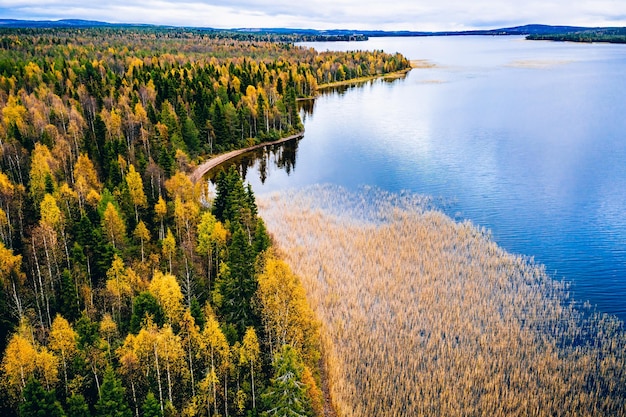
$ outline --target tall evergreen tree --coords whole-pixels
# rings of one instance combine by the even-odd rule
[[[252,304],[252,298],[256,292],[257,286],[254,270],[255,255],[245,233],[241,227],[237,226],[234,232],[231,245],[228,250],[227,269],[218,280],[217,289],[220,295],[220,305],[219,311],[226,321],[234,326],[237,331],[237,338],[241,339],[247,327],[257,325],[258,320]]]
[[[143,416],[146,417],[162,417],[163,413],[161,411],[160,405],[154,394],[150,391],[147,395],[144,401],[142,406]]]
[[[85,400],[84,396],[80,394],[73,394],[68,398],[66,408],[66,413],[67,417],[90,417],[91,415],[88,405]]]
[[[124,397],[125,393],[125,390],[112,367],[108,367],[105,372],[103,382],[100,391],[100,397],[95,405],[96,417],[132,417],[132,413]]]
[[[19,412],[21,417],[64,417],[65,414],[53,391],[46,391],[38,380],[31,378],[26,385],[23,392],[24,400],[19,407]]]
[[[312,416],[310,401],[306,391],[306,387],[301,380],[304,370],[304,366],[296,350],[289,345],[284,345],[281,352],[276,354],[273,362],[274,374],[269,387],[262,397],[266,407],[266,411],[262,413],[262,417],[287,417],[289,416],[298,417]]]

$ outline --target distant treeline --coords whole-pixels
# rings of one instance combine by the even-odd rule
[[[529,40],[546,40],[557,41],[580,42],[584,42],[589,43],[593,42],[616,43],[626,43],[626,28],[603,28],[601,29],[593,29],[575,32],[566,33],[544,34],[531,34],[525,38]]]

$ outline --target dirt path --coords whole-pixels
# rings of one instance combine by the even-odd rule
[[[195,169],[190,175],[190,179],[195,183],[201,179],[208,171],[233,158],[247,152],[267,146],[278,144],[292,140],[302,138],[304,135],[304,131],[272,142],[265,142],[245,148],[232,151],[218,155],[204,162]]]

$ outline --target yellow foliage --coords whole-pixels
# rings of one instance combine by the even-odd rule
[[[37,142],[31,156],[30,185],[30,193],[37,204],[42,200],[46,190],[46,178],[50,178],[54,185],[53,169],[57,166],[48,147]]]
[[[149,242],[150,240],[150,233],[145,224],[143,221],[140,221],[133,232],[134,237],[143,241]]]
[[[15,394],[23,389],[30,376],[33,376],[37,367],[37,350],[31,341],[16,332],[10,339],[5,351],[2,363],[3,379],[3,386],[10,390]]]
[[[122,244],[126,235],[126,226],[113,203],[109,202],[104,212],[102,222],[102,226],[106,233],[107,238],[114,248],[118,245]]]
[[[154,208],[156,216],[159,221],[162,221],[165,216],[167,213],[167,206],[165,201],[160,195],[157,203],[156,203]]]
[[[128,186],[129,192],[133,205],[137,207],[147,207],[147,199],[143,187],[143,182],[139,173],[135,169],[134,165],[130,163],[126,177],[126,182]]]
[[[183,295],[175,276],[168,274],[164,274],[160,271],[156,271],[149,286],[149,290],[159,303],[163,310],[167,318],[170,323],[179,323],[181,319],[183,311]]]
[[[22,261],[22,254],[14,255],[13,249],[6,248],[5,244],[0,241],[0,279],[5,287],[6,289],[15,277],[19,283],[23,283],[25,276],[21,271]]]
[[[269,341],[271,354],[279,352],[283,345],[287,344],[299,350],[307,364],[314,366],[319,354],[317,347],[317,323],[306,299],[305,292],[298,278],[285,262],[270,254],[266,257],[264,270],[258,277],[258,287],[257,294],[261,307],[262,319]]]
[[[100,334],[108,340],[106,341],[110,341],[110,339],[116,335],[118,331],[118,327],[116,323],[113,319],[109,313],[105,314],[100,322]]]
[[[74,355],[77,351],[78,334],[73,329],[67,320],[58,313],[51,326],[48,346],[52,350],[59,353],[64,358],[68,358]]]
[[[25,120],[27,113],[27,109],[19,102],[18,98],[12,94],[10,94],[7,101],[6,105],[2,108],[3,122],[5,127],[7,128],[14,124],[21,131],[23,131],[25,124]]]
[[[62,216],[61,211],[58,206],[55,198],[50,194],[46,194],[40,204],[41,221],[42,225],[45,225],[52,229],[56,229],[61,224],[63,220]]]
[[[165,182],[166,189],[172,199],[180,198],[184,202],[197,201],[199,196],[198,189],[194,185],[190,178],[185,174],[179,171],[173,176]]]

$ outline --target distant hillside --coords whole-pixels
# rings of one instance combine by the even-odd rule
[[[54,21],[52,20],[29,20],[7,19],[0,19],[0,27],[17,28],[48,28],[71,27],[83,28],[90,27],[127,27],[148,26],[152,26],[154,25],[118,23],[111,23],[93,20],[71,19],[63,19]]]
[[[436,32],[422,31],[349,30],[345,29],[324,30],[289,28],[244,28],[222,29],[191,27],[186,29],[208,32],[215,35],[239,38],[262,38],[267,40],[291,42],[298,41],[363,41],[371,37],[398,37],[486,35],[490,36],[527,35],[529,39],[565,40],[591,42],[596,41],[626,41],[626,28],[595,28],[571,26],[558,26],[535,24],[521,26],[482,30],[454,31],[440,31]],[[123,23],[112,23],[97,21],[76,19],[48,20],[38,21],[32,20],[0,19],[0,28],[76,28],[95,27],[110,28],[141,27],[158,29],[181,29],[180,27],[143,24]]]

